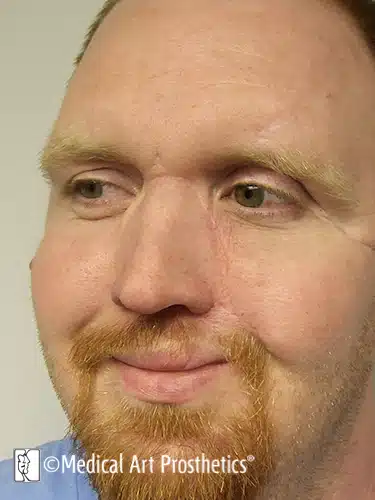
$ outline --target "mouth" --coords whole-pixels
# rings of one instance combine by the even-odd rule
[[[188,403],[196,398],[201,392],[205,388],[216,380],[228,366],[227,361],[221,357],[209,355],[171,357],[165,353],[151,355],[131,357],[124,356],[114,357],[113,360],[120,372],[125,391],[139,400],[151,403],[178,404]]]

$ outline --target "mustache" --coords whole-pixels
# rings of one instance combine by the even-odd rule
[[[183,317],[175,317],[172,322],[167,316],[156,314],[152,316],[142,316],[125,327],[123,321],[118,321],[111,324],[90,324],[76,333],[73,340],[73,344],[69,355],[71,366],[75,367],[81,374],[94,372],[105,359],[121,355],[152,353],[167,353],[174,357],[202,349],[202,340],[209,341],[210,347],[214,347],[228,362],[234,365],[249,382],[252,377],[264,372],[266,363],[270,355],[254,330],[240,328],[224,334],[214,326],[210,326],[209,337],[205,335]]]
[[[123,322],[119,321],[109,324],[91,324],[76,333],[73,340],[73,346],[70,353],[70,360],[73,365],[82,369],[93,369],[105,358],[109,358],[121,354],[126,354],[146,351],[161,351],[176,354],[188,351],[197,335],[197,330],[193,325],[187,325],[184,319],[176,318],[172,323],[162,317],[141,317],[134,322],[125,326]]]

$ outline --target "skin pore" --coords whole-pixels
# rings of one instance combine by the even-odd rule
[[[142,457],[169,455],[188,459],[204,453],[212,459],[256,457],[244,474],[153,474],[93,475],[91,479],[102,500],[142,499],[257,499],[370,500],[375,495],[375,409],[371,373],[375,352],[375,215],[374,183],[375,71],[373,59],[351,17],[330,2],[314,0],[192,0],[187,4],[164,0],[121,1],[98,30],[71,82],[42,159],[42,168],[52,187],[44,237],[32,263],[32,292],[40,338],[52,382],[71,423],[71,432],[81,453],[115,457],[121,452]],[[139,392],[130,390],[122,364],[113,357],[132,355],[141,359],[152,353],[220,358],[214,377],[185,401],[177,383],[165,397],[179,399],[175,404],[160,402],[158,384],[145,384]]]

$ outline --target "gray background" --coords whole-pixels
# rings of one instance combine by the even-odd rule
[[[65,89],[65,84],[71,74],[73,61],[78,52],[87,27],[102,4],[102,0],[0,0],[0,56],[1,70],[0,91],[1,171],[3,192],[0,198],[1,233],[1,273],[0,392],[1,396],[0,417],[0,459],[12,455],[13,448],[29,448],[50,440],[61,438],[65,431],[66,421],[49,381],[36,339],[36,331],[30,295],[29,263],[43,233],[48,191],[37,170],[37,158],[57,114]]]

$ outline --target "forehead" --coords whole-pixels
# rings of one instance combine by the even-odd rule
[[[315,70],[324,68],[324,79],[337,80],[370,57],[362,36],[355,27],[354,20],[332,0],[191,0],[187,2],[175,2],[171,0],[122,0],[105,19],[95,36],[87,52],[84,65],[87,72],[97,76],[104,82],[108,79],[123,78],[124,83],[130,84],[143,78],[158,79],[175,77],[180,86],[196,82],[200,74],[207,80],[207,71],[211,72],[213,82],[224,73],[249,81],[277,75],[282,83],[292,89],[307,83],[303,76],[313,77]],[[316,73],[311,84],[318,83],[322,75]],[[176,78],[183,75],[184,80]],[[294,80],[293,86],[289,80]],[[300,77],[295,79],[297,73]]]
[[[280,141],[285,145],[303,150],[315,148],[318,141],[322,151],[336,146],[338,156],[347,157],[348,139],[361,138],[363,148],[367,149],[365,128],[374,117],[369,111],[375,103],[373,62],[365,43],[348,14],[338,8],[335,3],[322,0],[194,0],[188,2],[124,0],[118,4],[99,29],[70,85],[56,127],[58,132],[66,133],[71,126],[84,134],[101,134],[101,139],[119,141],[132,135],[136,150],[140,146],[138,138],[142,137],[144,147],[148,137],[162,150],[173,155],[172,145],[178,143],[178,147],[213,147],[223,141],[242,140],[243,133],[247,140]],[[294,144],[297,127],[299,144]]]

